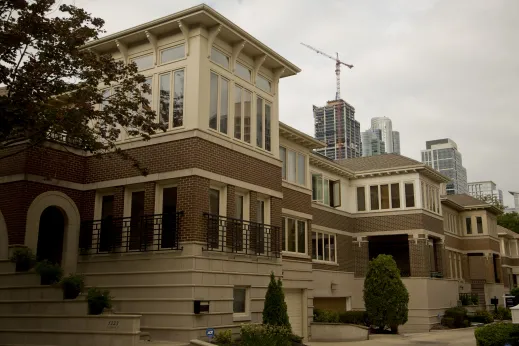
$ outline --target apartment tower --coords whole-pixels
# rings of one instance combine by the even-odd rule
[[[386,153],[393,153],[393,139],[392,122],[390,118],[384,117],[376,117],[371,119],[371,129],[377,129],[381,130],[382,137],[382,141],[384,141],[386,148]]]
[[[381,130],[377,129],[369,129],[369,130],[362,132],[361,136],[362,140],[362,156],[364,157],[383,154],[385,153],[385,144],[381,137]]]

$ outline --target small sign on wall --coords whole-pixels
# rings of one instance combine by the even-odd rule
[[[107,324],[107,329],[118,329],[119,325],[119,321],[113,320],[109,320]]]

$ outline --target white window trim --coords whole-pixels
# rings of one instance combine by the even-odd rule
[[[222,216],[227,217],[227,187],[226,185],[214,184],[211,183],[209,189],[219,190],[219,215]]]
[[[255,87],[264,92],[270,95],[273,95],[274,84],[272,80],[264,75],[258,72],[255,77],[254,83]],[[270,83],[270,90],[265,90],[261,88],[257,85],[257,81],[258,77],[260,77],[264,79]]]
[[[157,122],[161,122],[160,109],[160,80],[161,76],[168,75],[170,76],[170,106],[168,118],[168,131],[173,130],[183,129],[185,127],[186,109],[186,98],[185,100],[187,77],[186,72],[187,72],[185,67],[181,67],[176,69],[162,72],[157,74],[156,88],[157,92],[157,99],[155,103],[156,107],[155,109]],[[182,125],[180,126],[173,127],[174,96],[175,90],[174,91],[175,81],[175,72],[184,71],[184,91],[183,110],[183,114]],[[154,101],[150,102],[153,110]],[[152,88],[152,97],[153,93],[154,88]],[[152,83],[153,86],[153,80]]]
[[[271,203],[270,197],[264,196],[258,194],[257,199],[257,200],[265,202],[264,203],[264,213],[265,211],[264,220],[264,224],[266,225],[270,225],[271,223],[270,217],[271,213],[271,208],[270,201]],[[253,220],[251,220],[255,222],[257,221]]]
[[[151,67],[146,68],[138,71],[140,73],[143,71],[149,70],[155,68],[156,64],[154,60],[154,53],[152,52],[148,52],[144,53],[130,57],[129,56],[129,61],[130,63],[134,62],[135,59],[144,58],[142,57],[151,56],[152,58],[152,63]]]
[[[306,187],[309,176],[308,172],[310,172],[310,178],[312,174],[308,168],[308,156],[303,152],[298,151],[288,147],[284,145],[278,145],[285,149],[285,162],[286,166],[285,169],[285,173],[286,177],[282,178],[282,180],[290,184],[299,186]],[[295,153],[295,180],[296,181],[292,182],[288,180],[288,152],[291,151]],[[302,185],[298,181],[298,155],[303,156],[304,162],[304,181]]]
[[[251,143],[255,148],[260,149],[268,153],[272,153],[273,143],[273,125],[272,127],[274,115],[273,102],[265,98],[257,93],[253,93],[254,100],[253,113],[251,118],[254,119],[254,135],[253,139],[251,133]],[[257,108],[258,98],[262,99],[262,145],[260,146],[257,145],[257,138],[258,134],[257,125]],[[265,121],[266,109],[267,103],[270,107],[270,150],[266,149],[266,123]],[[296,165],[297,163],[297,154],[296,156]]]
[[[185,51],[186,42],[185,41],[181,41],[179,42],[173,43],[173,44],[161,47],[158,51],[157,66],[162,66],[168,64],[174,63],[182,60],[186,60],[187,58]],[[161,62],[162,53],[163,51],[174,48],[184,46],[184,57],[177,59],[165,62]]]
[[[234,69],[233,74],[241,80],[242,80],[252,85],[253,73],[254,69],[241,60],[236,59]],[[250,80],[247,80],[243,78],[236,73],[236,65],[239,64],[245,68],[249,70],[251,75]]]
[[[102,216],[102,200],[104,196],[108,196],[113,195],[115,196],[115,191],[113,190],[100,190],[96,191],[95,203],[94,212],[94,220],[100,220]]]
[[[255,139],[253,128],[254,119],[254,105],[253,103],[255,95],[254,92],[238,83],[234,83],[234,88],[232,88],[232,95],[230,95],[230,99],[233,100],[231,107],[232,111],[232,135],[229,136],[234,140],[239,141],[249,146],[253,146],[253,139]],[[241,107],[240,105],[241,113],[241,134],[240,138],[236,138],[234,133],[235,125],[235,107],[234,109],[235,101],[235,97],[234,93],[236,88],[240,88],[242,97],[241,98]],[[250,109],[250,129],[249,138],[250,142],[245,142],[245,102],[243,96],[243,92],[247,92],[251,94]]]
[[[235,313],[233,307],[233,321],[247,321],[251,320],[251,297],[250,293],[251,287],[249,286],[234,286],[233,289],[233,303],[234,301],[234,289],[245,289],[245,312],[241,313]]]
[[[295,252],[282,249],[282,254],[285,254],[291,256],[309,257],[308,250],[309,235],[308,224],[307,220],[299,218],[289,215],[282,215],[282,222],[284,219],[285,225],[285,233],[283,236],[285,240],[285,244],[288,244],[288,220],[289,218],[294,220],[296,225],[295,240],[295,245],[297,249],[298,243],[298,225],[297,221],[301,221],[305,223],[305,253],[299,252]]]
[[[405,204],[404,209],[416,209],[417,207],[417,200],[416,185],[414,181],[402,181],[401,184],[403,191],[403,203]],[[405,188],[406,184],[412,184],[413,186],[413,194],[414,206],[412,207],[408,207],[407,204],[407,197],[405,192]]]
[[[311,185],[312,193],[312,202],[314,202],[327,207],[335,209],[342,207],[342,183],[340,178],[333,178],[324,174],[325,173],[314,171],[310,171],[310,179],[312,183]],[[313,174],[317,175],[321,175],[322,187],[322,199],[313,200]],[[340,202],[338,206],[333,206],[334,202],[331,198],[333,194],[335,198],[334,192],[330,188],[330,183],[337,183],[338,181],[339,187],[339,200]],[[325,181],[327,181],[328,187],[328,199],[329,204],[324,202],[324,191]]]
[[[207,129],[216,132],[220,135],[225,136],[230,138],[234,138],[234,129],[231,125],[231,112],[232,105],[231,100],[232,84],[230,79],[225,77],[221,74],[212,69],[211,69],[209,74],[214,74],[218,76],[218,85],[217,106],[216,129],[210,127],[209,121],[210,119],[210,112],[208,118]],[[222,83],[222,79],[226,80],[228,84],[228,92],[227,99],[228,97],[227,124],[227,133],[221,132],[220,124],[221,114],[221,93],[222,89],[221,85]],[[250,118],[256,120],[252,114]],[[209,95],[209,108],[210,106],[210,94]],[[209,85],[209,94],[211,91]],[[232,125],[235,125],[233,120]],[[251,142],[252,140],[252,133],[251,135]],[[260,147],[254,146],[258,149]],[[219,65],[215,63],[218,67]]]
[[[213,44],[209,52],[209,61],[215,65],[220,67],[227,71],[230,71],[231,66],[231,58],[229,54],[225,52],[225,50],[219,47],[215,44]],[[228,58],[228,66],[226,67],[220,64],[213,60],[212,59],[212,49],[214,49],[216,50]]]
[[[327,235],[331,237],[332,235],[335,239],[334,240],[334,248],[335,260],[333,261],[329,261],[316,259],[312,258],[312,262],[316,263],[327,264],[338,264],[337,253],[337,235],[336,233],[326,232],[318,230],[312,230],[311,232],[313,233]],[[318,258],[318,253],[316,248],[316,255]],[[317,241],[316,239],[316,243],[317,245]]]

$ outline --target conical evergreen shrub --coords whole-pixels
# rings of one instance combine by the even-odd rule
[[[273,271],[271,274],[270,281],[265,298],[263,314],[263,324],[270,325],[279,326],[283,326],[291,330],[284,293],[281,280],[276,280]]]

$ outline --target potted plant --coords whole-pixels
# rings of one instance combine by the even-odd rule
[[[84,290],[84,276],[80,274],[70,274],[70,275],[61,279],[60,283],[63,293],[63,299],[74,299],[78,297],[80,293]]]
[[[31,249],[25,247],[21,247],[15,249],[11,257],[10,258],[10,262],[15,263],[16,267],[16,272],[26,272],[30,270],[34,265],[36,261],[35,256]]]
[[[93,315],[100,315],[106,307],[108,309],[112,307],[112,298],[108,290],[101,290],[98,288],[93,287],[88,290],[87,296],[88,310],[88,314]]]
[[[37,263],[35,269],[36,272],[40,275],[41,281],[41,285],[51,285],[60,281],[61,277],[63,276],[63,272],[62,268],[58,265],[51,262],[47,260],[42,261]]]

